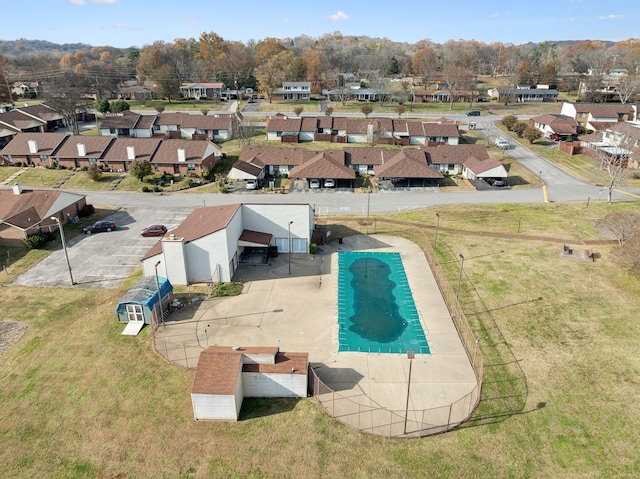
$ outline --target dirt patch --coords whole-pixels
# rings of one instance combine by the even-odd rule
[[[21,337],[26,329],[27,325],[24,323],[13,321],[0,321],[0,355],[1,355],[8,351]]]

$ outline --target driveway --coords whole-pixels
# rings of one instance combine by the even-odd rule
[[[115,231],[90,235],[80,235],[67,241],[67,249],[73,277],[77,287],[92,288],[113,288],[118,286],[137,269],[144,254],[157,242],[158,238],[144,238],[140,236],[140,231],[149,224],[156,223],[164,224],[169,229],[175,228],[191,212],[192,208],[183,208],[167,210],[149,207],[122,208],[106,218],[116,223],[117,227]],[[71,282],[63,250],[60,248],[14,280],[11,284],[29,286],[69,287]]]

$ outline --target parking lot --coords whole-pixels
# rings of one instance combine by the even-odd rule
[[[117,227],[116,231],[77,236],[67,241],[67,249],[73,277],[77,287],[90,288],[111,288],[116,287],[139,267],[141,258],[160,239],[156,237],[143,238],[140,234],[141,230],[150,224],[163,224],[170,230],[179,225],[193,208],[159,209],[148,207],[123,208],[108,216],[106,220],[115,222]],[[53,287],[70,286],[71,280],[62,247],[14,280],[12,284],[41,287],[46,286]]]

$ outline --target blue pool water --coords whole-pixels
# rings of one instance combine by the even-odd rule
[[[380,353],[405,353],[409,349],[413,349],[416,354],[429,354],[429,348],[408,283],[402,261],[399,253],[361,252],[338,252],[338,295],[339,351],[375,352]]]

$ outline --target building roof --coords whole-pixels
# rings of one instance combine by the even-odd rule
[[[178,150],[182,148],[186,156],[184,163],[190,163],[199,164],[211,154],[207,156],[207,147],[212,143],[207,140],[192,140],[172,139],[172,140],[163,140],[152,159],[152,163],[165,164],[175,164],[180,162],[179,157]]]
[[[301,148],[293,148],[272,146],[254,145],[243,146],[239,157],[239,161],[243,161],[247,163],[255,163],[255,158],[265,165],[284,165],[295,166],[300,165],[306,161],[310,156],[313,156],[318,153]]]
[[[196,374],[191,392],[195,394],[207,394],[230,395],[235,394],[239,372],[271,374],[287,374],[306,375],[308,367],[308,354],[296,352],[279,352],[277,348],[251,347],[241,348],[237,350],[231,347],[211,346],[200,353]],[[260,363],[246,362],[245,355],[274,355],[273,363]]]
[[[15,195],[13,189],[0,190],[0,221],[22,229],[26,229],[37,224],[44,226],[55,226],[56,222],[49,217],[62,211],[66,207],[79,201],[84,197],[82,195],[56,190],[22,190],[21,194]]]
[[[109,145],[116,139],[109,136],[91,136],[73,135],[71,136],[67,136],[64,142],[57,150],[54,157],[61,158],[94,158],[101,159]],[[86,152],[84,155],[80,155],[80,144],[84,145]]]
[[[220,82],[214,82],[210,83],[183,83],[180,85],[180,89],[187,89],[195,87],[203,87],[209,89],[220,89],[225,87],[224,83]]]
[[[396,178],[442,178],[443,176],[439,171],[428,165],[425,151],[419,150],[414,150],[407,149],[399,151],[383,151],[384,163],[375,167],[374,170],[377,177]]]
[[[331,151],[315,152],[315,155],[304,163],[292,169],[288,175],[292,178],[323,178],[346,179],[354,179],[356,175],[355,171],[345,165],[345,156],[344,151],[336,150],[329,150]]]
[[[108,161],[134,161],[128,158],[127,147],[132,146],[134,147],[133,151],[135,160],[144,160],[151,161],[158,148],[163,141],[159,138],[121,138],[114,139],[105,155],[101,159]]]
[[[239,238],[239,241],[267,246],[271,244],[272,234],[250,230],[244,229]]]
[[[438,123],[422,123],[424,131],[424,135],[427,137],[460,137],[460,134],[458,128],[455,124],[451,124],[447,123],[446,124]]]
[[[19,155],[23,156],[32,155],[53,155],[66,139],[68,135],[65,133],[51,133],[29,132],[21,132],[16,135],[0,152],[2,156],[11,155]],[[29,147],[29,140],[34,140],[37,148],[37,152],[31,153]]]
[[[474,157],[482,160],[489,158],[486,146],[479,144],[449,145],[427,146],[420,146],[420,149],[425,151],[428,156],[428,162],[431,164],[463,164],[467,158]]]
[[[465,160],[464,165],[475,174],[478,175],[491,169],[503,166],[499,161],[493,158],[479,159],[475,157],[471,156]]]
[[[302,123],[302,118],[298,117],[292,118],[277,116],[267,118],[266,132],[300,132]]]
[[[375,147],[345,147],[344,150],[346,157],[347,165],[378,165],[383,163],[382,149]]]
[[[106,113],[100,125],[100,129],[135,129],[142,115],[126,110],[120,113]]]
[[[176,237],[183,238],[185,243],[189,243],[198,239],[226,228],[231,220],[240,208],[240,204],[225,205],[196,208],[176,229],[170,231],[165,238],[170,238],[170,234]],[[162,251],[161,239],[147,253],[143,259],[149,258],[161,253]]]
[[[632,115],[633,113],[633,108],[630,104],[600,103],[572,103],[577,113],[589,113],[593,119],[602,118],[617,118],[621,115],[627,114]]]
[[[19,110],[21,109],[16,109],[6,112],[0,114],[0,123],[1,123],[20,131],[43,127],[46,126],[46,121],[40,119],[24,113]]]
[[[18,108],[17,111],[24,113],[37,118],[45,122],[49,121],[53,121],[63,119],[63,115],[60,114],[50,107],[44,103],[34,105]]]

